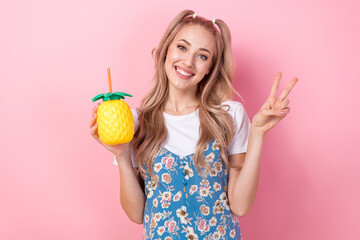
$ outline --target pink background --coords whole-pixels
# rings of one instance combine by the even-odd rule
[[[359,116],[360,58],[359,1],[327,1],[323,0],[301,1],[278,0],[242,1],[121,1],[109,0],[77,1],[72,0],[52,1],[39,0],[27,1],[2,1],[0,5],[0,106],[1,110],[0,177],[0,239],[54,239],[140,239],[142,226],[129,222],[119,203],[119,171],[112,163],[112,155],[91,138],[88,126],[93,105],[91,99],[96,95],[107,91],[106,67],[111,67],[114,90],[131,93],[135,96],[127,100],[131,107],[136,107],[149,86],[153,71],[153,62],[150,52],[158,43],[168,23],[181,10],[189,8],[210,19],[219,17],[227,22],[232,32],[237,68],[235,87],[244,98],[248,114],[252,118],[267,97],[277,70],[283,72],[280,90],[295,76],[300,80],[289,97],[291,112],[267,137],[263,152],[260,181],[256,202],[248,215],[240,219],[244,239],[288,240],[305,239],[360,239],[359,216],[359,158]]]

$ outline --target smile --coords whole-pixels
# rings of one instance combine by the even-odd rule
[[[192,77],[194,74],[195,73],[191,73],[187,72],[180,68],[176,66],[175,65],[175,69],[179,76],[183,77],[188,78]]]

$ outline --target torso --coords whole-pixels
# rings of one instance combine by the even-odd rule
[[[206,161],[211,165],[211,171],[207,171],[202,168],[203,178],[196,170],[192,160],[193,154],[181,157],[174,153],[163,147],[158,152],[154,161],[153,167],[155,176],[158,180],[158,184],[153,181],[148,173],[145,179],[145,191],[147,198],[143,220],[144,226],[144,239],[155,239],[159,238],[168,240],[173,239],[241,239],[241,233],[237,217],[230,210],[227,195],[228,172],[224,163],[220,156],[220,150],[215,140],[211,140],[205,153]]]

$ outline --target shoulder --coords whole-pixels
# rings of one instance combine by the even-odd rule
[[[243,107],[243,104],[241,102],[233,100],[228,100],[224,101],[220,104],[224,106],[227,105],[228,105],[233,108]]]
[[[242,103],[237,101],[232,100],[228,100],[221,103],[223,109],[229,113],[232,117],[235,117],[235,115],[243,115],[245,113],[245,109]]]
[[[137,119],[138,117],[138,112],[136,108],[131,108],[132,113],[133,117]]]
[[[247,147],[249,131],[251,124],[250,119],[242,103],[235,101],[224,101],[221,105],[225,106],[229,109],[227,110],[228,114],[232,116],[234,124],[234,136],[231,143],[228,147],[228,155],[233,155],[241,153],[245,153],[247,151]],[[239,155],[236,160],[232,159],[232,160],[237,162],[241,160],[244,156]]]
[[[133,114],[134,126],[135,130],[137,129],[138,125],[138,116],[139,114],[136,108],[131,108],[132,116]]]

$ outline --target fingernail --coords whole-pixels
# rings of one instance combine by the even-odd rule
[[[281,114],[286,114],[288,112],[286,111],[280,111]]]

